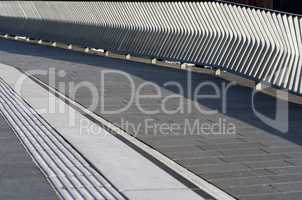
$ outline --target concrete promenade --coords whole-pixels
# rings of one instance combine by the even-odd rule
[[[272,199],[287,199],[291,200],[300,199],[302,195],[302,137],[301,133],[302,125],[301,105],[289,104],[289,131],[285,134],[272,128],[261,121],[255,114],[251,106],[251,100],[252,90],[241,86],[233,86],[228,90],[227,101],[227,109],[225,113],[220,100],[206,100],[195,102],[189,94],[196,89],[201,81],[210,81],[216,84],[222,90],[223,85],[229,83],[217,77],[204,74],[192,73],[191,77],[192,91],[188,89],[188,76],[185,72],[174,69],[161,68],[157,66],[72,52],[65,50],[27,44],[10,41],[0,40],[0,62],[9,65],[19,68],[25,71],[39,69],[58,72],[63,69],[64,74],[56,73],[55,87],[64,94],[67,90],[69,81],[75,84],[85,81],[93,84],[100,94],[104,92],[104,99],[98,99],[97,107],[92,111],[134,135],[141,141],[158,151],[202,178],[238,199],[245,200]],[[158,86],[162,93],[162,99],[141,100],[142,105],[145,110],[154,110],[161,107],[163,98],[178,92],[175,87],[168,87],[164,84],[173,80],[185,89],[183,105],[187,108],[190,103],[196,103],[205,110],[218,110],[219,114],[207,115],[201,113],[193,106],[191,111],[180,114],[168,114],[161,111],[152,115],[141,112],[136,104],[132,104],[126,111],[115,114],[104,113],[108,110],[112,110],[122,108],[127,105],[130,99],[130,81],[116,74],[107,75],[103,91],[100,85],[100,73],[105,70],[118,70],[129,75],[137,87],[147,81]],[[196,120],[200,123],[216,124],[224,123],[226,127],[231,124],[235,126],[236,130],[234,134],[198,134],[196,129],[190,135],[187,128],[187,123],[195,124]],[[263,94],[258,94],[255,98],[255,107],[260,112],[269,116],[274,115],[275,99]],[[80,88],[73,99],[87,108],[94,99],[85,88]],[[175,131],[167,131],[163,134],[154,128],[147,128],[151,125],[145,123],[151,119],[153,125],[160,124],[179,124],[180,128]],[[166,105],[168,109],[174,109],[178,106],[177,101],[171,99]],[[47,84],[49,83],[48,75],[36,75],[38,79]],[[145,94],[153,94],[152,88],[145,87],[141,90]],[[211,93],[213,89],[204,87],[202,92]],[[132,125],[132,129],[125,127],[125,121]],[[65,89],[59,86],[65,83]],[[221,133],[225,130],[217,130]],[[100,106],[104,103],[104,107]]]

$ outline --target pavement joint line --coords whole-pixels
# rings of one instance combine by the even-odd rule
[[[123,130],[113,124],[95,113],[90,111],[80,104],[71,99],[67,96],[58,91],[54,88],[46,84],[37,78],[28,74],[20,69],[17,69],[25,74],[40,85],[46,88],[54,94],[58,96],[66,102],[74,106],[82,112],[90,116],[101,123],[103,125],[111,130],[115,133],[119,135],[127,141],[143,151],[144,152],[160,162],[191,183],[196,186],[203,191],[204,191],[218,200],[235,200],[235,198],[226,192],[218,188],[217,186],[213,185],[206,180],[202,178],[180,165],[163,154],[157,151],[151,147],[142,142],[136,138],[130,135]]]
[[[2,80],[0,80],[0,103],[1,101],[0,110],[6,118],[21,140],[25,147],[30,153],[35,162],[44,173],[51,176],[46,177],[62,199],[69,199],[78,196],[78,199],[86,199],[92,197],[92,195],[98,199],[104,199],[110,193],[109,198],[116,199],[124,199],[121,195],[115,196],[119,192],[115,191],[110,191],[114,188],[109,189],[105,184],[104,186],[105,180],[100,180],[100,177],[88,176],[83,173],[81,180],[76,176],[77,172],[70,168],[74,160],[67,160],[74,156],[73,154],[68,155],[66,152],[62,152],[66,144],[55,143],[55,136],[51,135],[57,133],[46,128],[45,121],[43,124],[43,119],[39,119],[36,113],[27,105],[21,99],[7,84]],[[106,195],[99,190],[99,186],[94,186],[95,182],[107,189]],[[65,183],[61,181],[57,182],[52,181],[53,178],[58,179],[70,179]],[[60,175],[55,177],[53,176],[57,173],[66,173],[65,176]],[[41,137],[48,131],[47,138]],[[73,178],[77,178],[73,180],[69,173],[74,173]],[[66,184],[73,185],[75,186],[72,187],[65,185]],[[66,188],[67,190],[69,194],[66,194]],[[88,171],[90,167],[86,167]],[[80,184],[79,186],[73,184]],[[57,163],[61,161],[61,164]],[[80,169],[76,169],[80,172]],[[88,182],[90,185],[86,185]]]
[[[204,196],[200,195],[200,190],[192,190],[185,184],[158,166],[138,152],[126,143],[118,138],[110,134],[106,128],[103,129],[109,134],[104,138],[96,139],[93,137],[85,137],[88,132],[83,135],[79,135],[78,128],[78,123],[70,130],[68,126],[61,126],[62,121],[68,123],[64,117],[68,117],[68,113],[63,113],[63,118],[59,113],[55,114],[45,113],[40,113],[41,117],[53,127],[64,138],[82,154],[86,159],[92,163],[95,169],[102,172],[112,185],[126,197],[131,200],[156,199],[163,197],[173,199],[189,199],[193,200],[202,199],[214,199],[206,193],[203,193]],[[40,84],[28,77],[27,81],[23,82],[23,89],[29,88],[36,94],[40,94],[41,101],[35,101],[35,98],[31,97],[32,92],[22,92],[22,99],[30,106],[34,109],[42,108],[40,106],[48,106],[48,99],[50,95],[60,102],[64,101],[58,95],[51,92]],[[26,77],[26,75],[15,67],[3,64],[0,64],[2,68],[0,74],[10,87],[14,87],[15,82],[19,76]],[[64,102],[69,109],[74,110],[78,120],[87,119],[97,125],[94,119],[84,115],[82,111],[77,110],[67,102]],[[123,193],[122,190],[129,189],[147,188],[167,188],[160,192],[145,191],[147,193],[135,192],[129,192]],[[187,190],[170,191],[169,188],[180,188],[187,187]],[[132,165],[137,161],[141,165]],[[58,183],[59,179],[53,179]],[[116,155],[116,151],[121,152]],[[146,169],[150,173],[145,173]],[[132,162],[128,161],[133,158]]]

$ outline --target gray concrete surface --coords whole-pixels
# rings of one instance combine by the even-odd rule
[[[30,106],[32,102],[27,101],[26,96],[19,97],[9,84],[14,84],[23,73],[11,66],[0,64],[2,71],[0,71],[0,109],[3,115],[14,129],[20,140],[24,145],[39,168],[58,194],[60,199],[71,200],[69,199],[84,200],[92,199],[97,200],[125,200],[127,199],[100,173],[95,170],[91,163],[87,162],[81,154],[77,152],[75,148],[62,138],[61,134],[66,133],[66,129],[60,134],[60,129],[56,129],[51,122],[51,127],[46,120],[34,110],[34,106]],[[22,84],[23,88],[30,87],[31,92],[27,89],[25,94],[29,96],[38,104],[32,93],[40,94],[40,103],[44,103],[48,104],[48,91],[42,89],[38,84],[31,82],[33,84]],[[39,93],[39,89],[43,91],[47,99],[43,98],[43,94]],[[55,116],[57,121],[62,121],[62,118]],[[73,134],[75,137],[79,134]]]
[[[51,94],[37,83],[30,79],[23,82],[21,92],[22,98],[31,106],[22,106],[23,101],[21,102],[10,89],[14,87],[16,82],[24,74],[18,70],[11,66],[5,65],[0,63],[0,78],[0,94],[6,98],[0,97],[0,109],[7,116],[14,127],[23,127],[18,130],[18,134],[24,139],[25,134],[27,138],[26,146],[30,151],[34,158],[56,189],[62,198],[68,200],[72,199],[79,200],[156,200],[160,199],[187,200],[213,200],[209,195],[200,196],[194,191],[133,149],[125,143],[109,133],[106,129],[99,126],[85,115],[66,104],[53,94]],[[49,99],[55,99],[57,108],[61,105],[65,105],[66,112],[60,112],[58,108],[53,112],[39,112],[39,109],[49,107]],[[90,129],[82,128],[82,122],[88,123],[93,127],[99,127],[98,134],[93,133]],[[35,118],[36,112],[36,111],[41,115]],[[234,200],[231,198],[225,198],[222,200]],[[71,116],[75,121],[70,123]],[[31,113],[28,115],[23,113]]]
[[[57,195],[38,168],[34,163],[11,128],[4,119],[2,115],[0,115],[0,152],[1,156],[0,163],[0,199],[19,200],[30,200],[34,199],[41,200],[53,200],[58,199]]]
[[[152,116],[143,114],[134,106],[122,113],[114,115],[103,115],[98,107],[96,112],[112,122],[119,124],[123,118],[134,124],[139,124],[150,118],[159,123],[178,123],[184,127],[184,119],[192,120],[198,119],[202,122],[216,123],[220,118],[227,120],[235,124],[237,128],[237,134],[228,136],[224,135],[185,135],[184,129],[181,129],[180,134],[171,133],[162,135],[155,134],[151,131],[140,131],[136,137],[176,161],[190,170],[238,198],[243,200],[274,199],[301,199],[302,193],[301,185],[302,181],[302,137],[301,132],[302,124],[301,105],[289,104],[289,133],[284,134],[269,127],[259,120],[252,112],[250,96],[252,91],[247,88],[237,86],[230,88],[228,96],[228,109],[226,114],[209,115],[203,115],[194,108],[191,114],[171,115],[160,113]],[[132,76],[136,85],[146,81],[150,81],[157,84],[165,96],[177,93],[173,88],[165,88],[163,84],[167,81],[176,81],[182,85],[186,86],[186,73],[177,70],[161,68],[150,65],[75,53],[64,50],[7,41],[0,41],[0,62],[19,67],[24,70],[53,68],[66,70],[67,74],[64,78],[57,77],[57,83],[72,81],[76,83],[83,81],[90,81],[100,89],[99,71],[106,69],[122,70]],[[104,99],[106,108],[116,108],[126,104],[129,99],[129,83],[117,76],[107,77],[108,81],[105,87],[105,95]],[[268,115],[273,115],[275,100],[269,96],[258,94],[255,101],[257,109]],[[193,73],[192,78],[192,85],[195,89],[200,82],[210,80],[218,84],[226,82],[216,77]],[[80,89],[74,100],[84,105],[89,105],[91,98],[90,94],[84,89]],[[221,104],[217,101],[210,100],[197,103],[205,108],[209,108],[221,110]],[[161,101],[143,102],[149,108],[161,106]],[[48,82],[47,76],[38,76],[43,82]],[[170,102],[168,106],[175,107],[174,103]],[[186,96],[186,104],[190,101]]]

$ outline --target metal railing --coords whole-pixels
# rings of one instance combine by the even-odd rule
[[[269,83],[276,87],[283,88],[300,95],[302,94],[301,68],[302,64],[302,20],[301,16],[220,2],[207,1],[201,2],[90,2],[21,1],[0,1],[0,32],[38,38],[53,41],[58,41],[100,48],[119,53],[124,53],[147,57],[206,65],[216,67],[252,79]]]

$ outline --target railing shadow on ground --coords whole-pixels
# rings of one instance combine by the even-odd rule
[[[175,69],[169,69],[156,67],[154,71],[155,66],[147,64],[126,61],[91,55],[86,55],[76,52],[72,52],[61,49],[51,49],[48,47],[2,40],[0,42],[0,61],[5,64],[9,64],[13,66],[23,66],[24,68],[33,69],[35,66],[29,66],[24,60],[14,61],[14,55],[10,55],[10,53],[15,54],[22,57],[27,56],[28,60],[34,57],[53,59],[93,66],[109,68],[113,70],[119,70],[128,73],[141,79],[155,83],[161,87],[164,87],[164,83],[171,80],[174,76],[178,77],[179,84],[182,85],[187,91],[186,73]],[[239,120],[255,127],[255,130],[262,130],[266,132],[286,139],[295,144],[302,145],[302,117],[301,113],[302,109],[301,105],[289,103],[289,132],[285,134],[268,126],[256,117],[252,109],[251,102],[252,89],[241,86],[235,86],[228,90],[227,112],[223,115]],[[255,106],[258,111],[272,117],[275,112],[275,107],[276,100],[272,97],[264,94],[258,93],[255,98]],[[229,82],[216,77],[205,74],[196,73],[192,72],[192,89],[196,88],[200,82],[210,80],[214,82],[215,84],[220,85],[224,82],[228,83]],[[216,109],[221,110],[221,102],[213,100],[201,100],[200,104],[214,110]],[[211,94],[212,89],[208,89],[205,94]],[[172,92],[177,93],[178,91],[168,88]],[[185,98],[191,98],[186,95]],[[146,69],[150,70],[146,73]],[[52,67],[48,65],[45,67]]]

